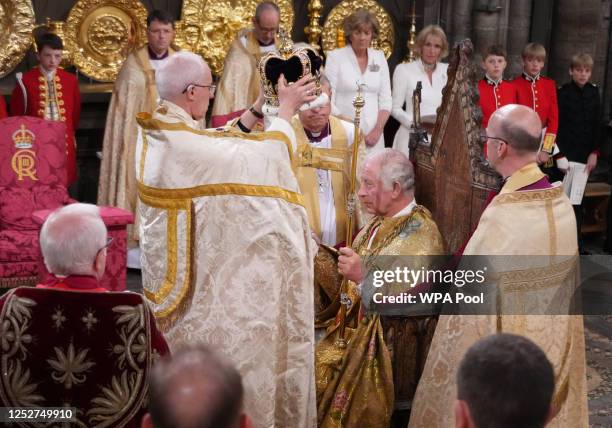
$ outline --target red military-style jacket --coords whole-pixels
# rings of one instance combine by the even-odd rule
[[[518,100],[518,104],[527,106],[535,110],[540,117],[542,123],[542,127],[546,129],[546,133],[542,147],[543,152],[544,151],[552,155],[558,128],[558,113],[557,92],[554,80],[540,75],[533,77],[523,73],[512,81],[517,90]]]
[[[3,96],[0,95],[0,119],[7,117],[7,113],[6,104]]]
[[[81,100],[77,79],[75,75],[58,68],[55,74],[55,92],[57,99],[57,104],[60,120],[66,124],[67,130],[66,141],[68,186],[76,182],[76,143],[74,134],[80,118]],[[48,83],[40,68],[36,67],[23,74],[22,81],[26,91],[25,97],[21,86],[18,82],[12,93],[10,100],[10,111],[12,116],[26,115],[45,118],[45,111],[49,101]]]
[[[483,115],[482,125],[485,129],[491,116],[498,108],[508,104],[516,104],[518,100],[516,87],[511,82],[504,80],[496,82],[485,75],[485,78],[481,79],[478,84],[479,96],[479,102]]]

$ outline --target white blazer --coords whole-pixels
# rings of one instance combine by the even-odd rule
[[[392,102],[389,70],[387,62],[383,52],[379,50],[368,48],[368,63],[366,71],[362,74],[358,64],[357,58],[351,46],[346,47],[334,50],[328,53],[325,68],[325,74],[330,82],[332,90],[332,114],[344,116],[352,120],[354,116],[354,108],[352,104],[357,92],[357,83],[364,83],[363,93],[365,104],[361,114],[361,130],[367,135],[376,125],[379,110],[391,111]],[[375,145],[367,148],[367,152],[376,151],[384,149],[384,134]]]
[[[432,75],[431,84],[420,59],[411,62],[399,64],[395,69],[393,79],[392,115],[401,125],[394,137],[393,148],[401,151],[408,155],[409,151],[408,145],[409,137],[409,132],[413,117],[412,104],[412,96],[418,81],[422,81],[421,101],[420,110],[421,116],[434,115],[442,100],[442,89],[446,86],[448,64],[438,63]],[[406,110],[401,108],[405,102]]]

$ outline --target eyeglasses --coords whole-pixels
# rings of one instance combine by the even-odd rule
[[[98,250],[97,254],[98,254],[102,251],[108,248],[113,241],[115,239],[112,237],[108,237],[107,240],[106,244]]]
[[[505,139],[497,137],[490,136],[485,133],[486,132],[481,132],[480,136],[481,142],[481,143],[485,144],[489,140],[495,140],[500,141],[504,143],[509,145],[509,143]]]
[[[211,95],[215,95],[216,85],[201,85],[192,83],[188,85],[187,86],[182,92],[182,93],[186,93],[189,89],[191,87],[197,87],[208,88],[209,91]]]

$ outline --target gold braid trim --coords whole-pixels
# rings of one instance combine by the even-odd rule
[[[141,112],[136,115],[137,122],[143,129],[150,130],[182,131],[213,138],[238,138],[242,140],[255,141],[261,141],[276,140],[282,142],[286,145],[290,160],[292,165],[294,164],[293,155],[293,149],[290,139],[283,133],[279,131],[273,131],[250,133],[245,133],[231,127],[219,128],[219,130],[197,130],[181,122],[177,122],[171,123],[152,118],[152,115],[146,112]]]
[[[137,184],[139,195],[142,201],[150,205],[147,201],[164,201],[163,203],[165,208],[182,206],[184,200],[208,196],[235,195],[278,198],[297,205],[304,206],[303,196],[301,194],[275,186],[256,185],[233,183],[222,183],[201,185],[189,188],[167,189],[157,188],[148,186],[139,181]]]

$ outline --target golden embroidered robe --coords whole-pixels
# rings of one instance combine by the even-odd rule
[[[315,425],[314,344],[312,274],[315,246],[310,236],[306,214],[291,165],[295,137],[289,124],[281,119],[274,119],[269,132],[245,134],[228,128],[224,131],[204,130],[178,106],[165,101],[152,117],[143,113],[138,120],[142,130],[138,143],[136,158],[140,204],[143,289],[152,306],[158,323],[172,349],[188,343],[201,342],[210,344],[230,358],[241,374],[245,388],[245,409],[253,419],[255,427],[283,427],[310,428]]]
[[[299,185],[304,198],[310,226],[312,231],[321,238],[323,243],[332,246],[346,242],[347,224],[347,203],[350,189],[352,150],[354,139],[354,125],[333,116],[329,116],[330,136],[330,147],[315,147],[310,143],[298,116],[293,116],[292,126],[296,134],[297,146],[295,159],[296,165],[295,169]],[[316,327],[327,326],[333,319],[339,303],[339,293],[341,278],[337,271],[336,256],[323,246],[319,250],[315,259],[315,301]],[[335,212],[335,241],[325,243],[325,236],[333,236],[328,233],[324,234],[322,229],[331,227],[331,221],[326,221],[323,217],[321,208],[317,170],[326,170],[330,172],[333,197],[333,208]],[[358,170],[365,156],[365,144],[361,138],[358,148]],[[363,217],[358,205],[354,225],[359,225]]]
[[[498,278],[497,288],[499,308],[517,304],[525,305],[527,313],[531,310],[529,306],[560,292],[571,294],[574,286],[577,257],[577,243],[575,219],[572,208],[560,185],[540,190],[519,190],[540,180],[544,176],[533,162],[511,176],[484,212],[478,225],[463,254],[501,256],[491,260]],[[588,427],[586,379],[585,346],[582,315],[497,315],[444,315],[440,316],[422,377],[418,387],[409,427],[445,428],[454,426],[453,404],[456,397],[456,371],[463,356],[469,347],[482,337],[500,332],[524,335],[532,340],[542,348],[554,367],[556,384],[553,400],[553,405],[558,414],[546,427]],[[514,258],[510,256],[539,256],[526,258]]]
[[[211,123],[212,127],[223,126],[230,120],[238,116],[256,101],[260,88],[260,80],[258,69],[259,61],[264,54],[255,37],[252,29],[242,29],[236,36],[225,59],[223,71],[216,93],[213,105]],[[240,39],[246,35],[246,47]]]
[[[134,168],[134,164],[137,135],[136,115],[140,112],[152,113],[156,107],[158,97],[155,80],[155,71],[149,59],[148,44],[129,55],[122,67],[116,80],[107,115],[104,136],[98,188],[98,205],[105,205],[119,207],[135,213],[137,200],[136,174]],[[138,220],[136,215],[135,224],[129,236],[129,241],[138,240]],[[170,49],[169,55],[173,54],[175,50]]]
[[[317,345],[315,353],[318,422],[321,427],[381,427],[388,426],[393,410],[394,396],[394,376],[391,357],[386,345],[380,315],[373,313],[358,321],[360,299],[358,287],[349,281],[349,294],[352,304],[348,310],[346,334],[349,343],[344,351],[335,345],[339,330],[337,324],[330,327],[326,336]],[[409,214],[390,218],[375,217],[356,237],[353,247],[362,258],[366,271],[372,269],[377,261],[376,256],[397,255],[422,256],[417,259],[426,266],[429,256],[444,255],[444,244],[439,231],[430,213],[424,207],[416,205]],[[415,373],[398,373],[398,375],[414,376]],[[376,233],[370,245],[369,242],[375,230]]]

